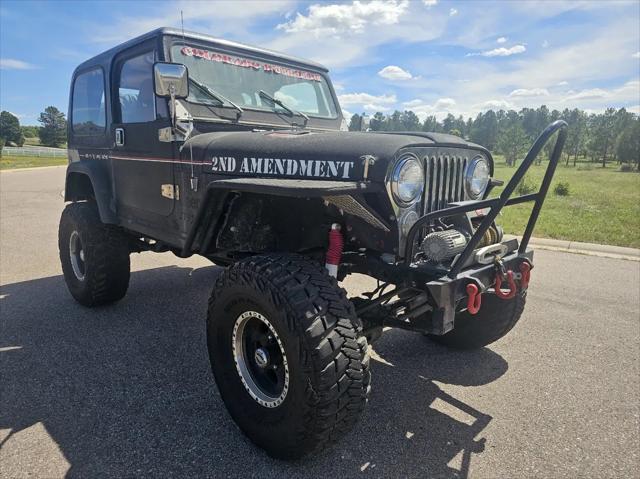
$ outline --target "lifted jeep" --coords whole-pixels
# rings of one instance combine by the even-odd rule
[[[490,190],[501,183],[493,178],[493,159],[487,149],[452,135],[416,132],[348,132],[325,67],[293,57],[202,35],[164,28],[155,30],[86,61],[73,72],[69,110],[69,162],[59,237],[60,260],[69,291],[78,302],[89,307],[118,301],[125,295],[129,281],[131,252],[172,252],[183,258],[197,253],[226,268],[213,286],[207,317],[207,340],[212,369],[226,407],[246,435],[275,458],[296,458],[333,443],[353,426],[364,408],[370,389],[369,344],[388,326],[419,332],[452,348],[480,348],[504,336],[518,322],[524,307],[534,254],[527,246],[566,139],[566,124],[559,120],[544,130],[500,195],[489,199]],[[555,132],[559,133],[539,192],[511,197],[520,179]],[[504,206],[534,201],[531,217],[520,241],[505,237],[495,220]],[[377,278],[379,287],[362,297],[349,299],[338,283],[353,272]]]

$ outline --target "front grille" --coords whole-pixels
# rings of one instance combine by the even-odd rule
[[[446,207],[448,203],[464,200],[464,173],[469,161],[467,157],[444,155],[428,156],[424,158],[425,166],[425,186],[423,214],[438,210]]]

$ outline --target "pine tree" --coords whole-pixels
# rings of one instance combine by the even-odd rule
[[[38,133],[42,145],[56,147],[63,145],[66,139],[66,132],[67,124],[64,113],[60,112],[55,106],[49,106],[41,113],[38,121],[43,124]]]

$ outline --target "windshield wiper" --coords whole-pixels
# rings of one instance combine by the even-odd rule
[[[189,80],[194,84],[201,90],[208,94],[212,98],[218,101],[222,104],[227,103],[237,110],[237,118],[238,120],[243,113],[245,111],[239,106],[232,101],[212,89],[206,85],[197,81],[193,78],[189,76]]]
[[[267,93],[263,90],[258,91],[260,98],[264,98],[270,101],[274,104],[279,106],[289,113],[291,115],[296,115],[300,116],[304,118],[304,122],[303,127],[306,127],[308,120],[309,122],[309,117],[305,114],[299,111],[293,109],[287,106],[281,101],[273,97]]]

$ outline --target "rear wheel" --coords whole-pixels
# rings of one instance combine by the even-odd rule
[[[351,429],[363,411],[370,388],[368,345],[353,307],[342,290],[321,266],[297,255],[269,255],[254,257],[238,262],[225,271],[216,283],[209,304],[207,328],[208,348],[213,372],[223,400],[232,417],[247,436],[269,454],[277,458],[294,459],[318,450],[334,442]]]
[[[455,318],[454,329],[443,335],[428,335],[429,338],[438,343],[456,349],[478,349],[494,342],[503,337],[513,328],[520,318],[526,302],[526,291],[517,293],[514,298],[507,300],[502,300],[494,294],[483,294],[481,307],[477,314],[473,315],[466,311],[457,314]]]
[[[90,307],[117,301],[125,295],[128,288],[130,272],[129,250],[126,239],[121,232],[114,227],[103,224],[100,220],[96,205],[92,202],[80,202],[67,205],[62,214],[59,227],[59,251],[61,264],[66,284],[71,294],[79,303]]]

